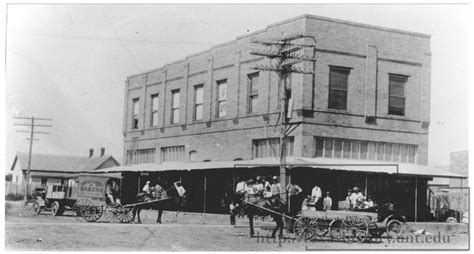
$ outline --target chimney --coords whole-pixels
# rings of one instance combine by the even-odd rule
[[[100,155],[102,158],[105,154],[105,148],[102,147],[100,150],[101,151]]]
[[[89,151],[89,157],[93,157],[94,151],[94,149],[90,148]]]

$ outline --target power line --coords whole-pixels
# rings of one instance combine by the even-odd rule
[[[141,40],[135,39],[120,39],[103,37],[99,37],[80,35],[53,34],[43,33],[13,33],[12,31],[11,35],[32,35],[36,36],[55,37],[67,38],[76,39],[95,40],[110,41],[117,41],[130,42],[145,43],[168,44],[176,44],[199,45],[213,45],[218,43],[216,42],[204,42],[182,41],[177,41],[155,40],[151,40],[145,39]]]
[[[29,185],[30,179],[31,161],[33,144],[33,140],[34,141],[40,140],[33,137],[36,134],[50,134],[47,132],[35,130],[35,128],[39,128],[52,127],[52,124],[47,124],[44,122],[50,122],[53,120],[49,118],[31,117],[15,117],[14,119],[22,121],[14,123],[15,126],[25,126],[30,127],[30,131],[22,130],[17,130],[17,132],[24,133],[29,133],[30,137],[25,139],[29,140],[29,148],[28,161],[26,177],[25,191],[24,200],[26,205],[28,201]]]
[[[116,37],[120,43],[123,48],[127,51],[133,63],[136,67],[137,68],[142,72],[143,72],[143,69],[139,66],[135,60],[134,56],[133,55],[129,49],[128,49],[120,38],[120,37],[117,31],[113,25],[109,20],[105,13],[104,13],[102,9],[102,11],[103,15],[109,25],[113,30]]]
[[[287,136],[296,128],[303,123],[302,121],[296,122],[288,122],[291,117],[292,109],[292,104],[289,97],[290,91],[287,85],[287,78],[291,73],[310,74],[314,74],[314,70],[306,70],[295,65],[307,61],[312,61],[315,67],[315,53],[316,41],[313,36],[302,34],[296,34],[277,38],[268,39],[260,38],[262,39],[255,38],[250,42],[262,45],[263,48],[251,50],[250,54],[253,55],[263,56],[270,60],[270,64],[252,66],[253,69],[261,71],[269,71],[274,72],[278,75],[279,79],[278,83],[280,91],[280,112],[279,117],[281,130],[280,133],[280,181],[286,189],[286,186],[288,173],[286,167],[286,158]],[[303,49],[308,48],[313,49],[312,56],[305,55]],[[307,39],[312,39],[313,43],[306,43]],[[302,39],[304,43],[299,43]],[[287,197],[282,198],[286,200]]]

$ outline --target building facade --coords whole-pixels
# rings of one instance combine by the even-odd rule
[[[279,122],[279,82],[275,73],[255,71],[252,66],[269,62],[262,57],[250,55],[250,50],[258,46],[250,42],[255,38],[277,38],[283,34],[294,34],[303,33],[314,37],[317,44],[315,50],[305,48],[305,54],[315,54],[316,63],[308,62],[300,64],[302,68],[315,70],[315,74],[292,74],[289,79],[292,102],[291,121],[305,121],[289,137],[288,155],[298,157],[329,157],[422,164],[428,164],[428,130],[430,119],[430,72],[431,68],[430,39],[428,35],[308,15],[304,15],[269,26],[265,29],[252,33],[153,70],[129,76],[126,81],[123,130],[124,138],[124,164],[149,163],[160,163],[168,161],[228,161],[278,156],[279,150],[279,130],[276,126]],[[306,43],[313,43],[312,39],[304,39]]]

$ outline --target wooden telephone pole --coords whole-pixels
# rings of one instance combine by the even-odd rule
[[[287,135],[303,122],[289,122],[288,109],[288,96],[290,91],[287,85],[287,78],[291,73],[314,74],[314,70],[305,70],[294,65],[308,61],[312,61],[315,65],[315,53],[316,41],[313,36],[302,34],[296,34],[274,39],[255,39],[251,42],[264,46],[264,48],[254,50],[249,54],[263,56],[270,60],[270,64],[266,65],[258,65],[253,67],[255,70],[275,72],[279,77],[280,91],[280,152],[280,182],[283,188],[286,188],[288,181],[287,177],[288,175],[286,164],[287,140]],[[312,56],[308,56],[303,53],[298,53],[307,48],[313,48]],[[311,39],[313,43],[306,43],[307,39]],[[286,195],[283,199],[286,199]]]
[[[40,140],[34,138],[34,134],[49,134],[48,132],[40,131],[35,130],[35,128],[40,127],[52,127],[52,124],[45,124],[45,121],[52,121],[52,119],[45,118],[31,117],[16,117],[13,119],[21,120],[23,121],[13,124],[16,126],[26,126],[31,128],[28,130],[17,130],[17,132],[26,133],[30,133],[29,138],[25,138],[29,141],[29,149],[27,169],[26,177],[25,191],[24,198],[25,206],[28,202],[27,196],[29,192],[30,175],[33,144],[33,140],[34,141]]]

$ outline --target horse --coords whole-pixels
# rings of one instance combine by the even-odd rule
[[[255,216],[259,216],[263,217],[270,216],[275,220],[276,226],[272,232],[272,238],[275,238],[277,232],[279,231],[279,238],[283,237],[283,230],[284,226],[282,214],[286,214],[287,208],[286,203],[277,197],[268,198],[264,198],[259,195],[254,195],[247,198],[240,198],[234,201],[239,204],[240,209],[242,209],[244,214],[248,216],[249,222],[250,233],[249,237],[253,237],[255,234],[253,222]]]
[[[168,189],[163,191],[161,195],[157,195],[155,196],[151,194],[143,193],[139,193],[136,197],[137,203],[143,203],[145,204],[139,204],[134,206],[132,211],[133,213],[133,217],[132,221],[135,222],[136,215],[138,219],[138,223],[141,223],[140,212],[144,209],[148,209],[152,208],[158,211],[157,223],[161,224],[163,222],[161,221],[163,210],[168,209],[180,209],[179,204],[179,196],[173,186]],[[169,198],[162,201],[153,202],[149,201],[154,201],[162,199],[166,199],[164,198]],[[145,202],[151,202],[149,203],[144,203]]]

